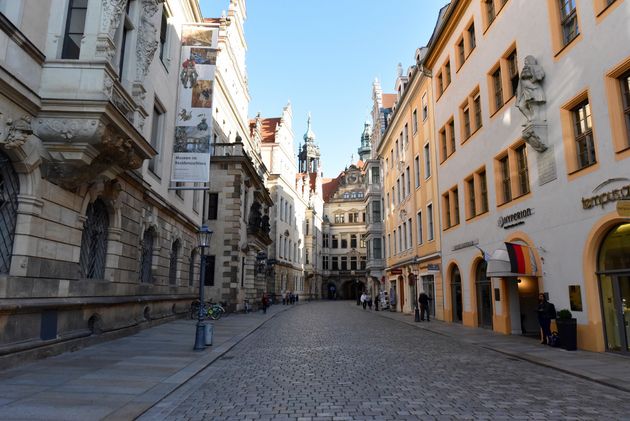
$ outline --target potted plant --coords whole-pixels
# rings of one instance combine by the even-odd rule
[[[558,313],[556,321],[560,345],[563,349],[572,351],[577,349],[577,323],[576,319],[572,317],[572,313],[567,309],[561,309]]]

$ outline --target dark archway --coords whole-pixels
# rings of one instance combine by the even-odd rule
[[[348,280],[344,281],[341,290],[341,299],[357,300],[360,296],[362,292],[366,290],[366,287],[364,282],[357,279]]]

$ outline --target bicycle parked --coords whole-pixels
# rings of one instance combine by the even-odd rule
[[[221,318],[226,312],[225,307],[220,304],[208,301],[203,304],[202,311],[205,317],[207,317],[213,320],[217,320]],[[199,300],[196,300],[191,303],[190,310],[190,318],[193,319],[197,318],[199,313]]]

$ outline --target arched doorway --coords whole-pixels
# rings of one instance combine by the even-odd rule
[[[452,312],[452,316],[453,322],[462,323],[463,317],[462,287],[461,276],[459,268],[455,265],[451,272],[451,292]]]
[[[616,226],[607,234],[600,247],[598,259],[598,269],[601,305],[603,316],[606,345],[608,350],[627,354],[630,353],[630,223],[625,223]]]
[[[482,328],[489,329],[493,329],[493,312],[492,295],[491,280],[487,276],[487,263],[485,260],[481,260],[477,265],[475,272],[475,281],[477,304],[478,326]]]
[[[362,292],[365,291],[365,283],[357,279],[345,281],[342,287],[342,296],[337,298],[353,300],[358,300]]]
[[[326,290],[326,295],[327,299],[332,300],[338,299],[337,298],[337,287],[335,283],[331,281],[327,283]]]

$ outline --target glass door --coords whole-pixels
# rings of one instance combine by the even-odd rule
[[[435,294],[434,275],[426,275],[422,276],[423,290],[430,298],[429,307],[429,313],[433,319],[435,316]]]
[[[630,275],[610,275],[602,274],[600,278],[601,298],[607,345],[608,350],[626,353],[630,352]]]

